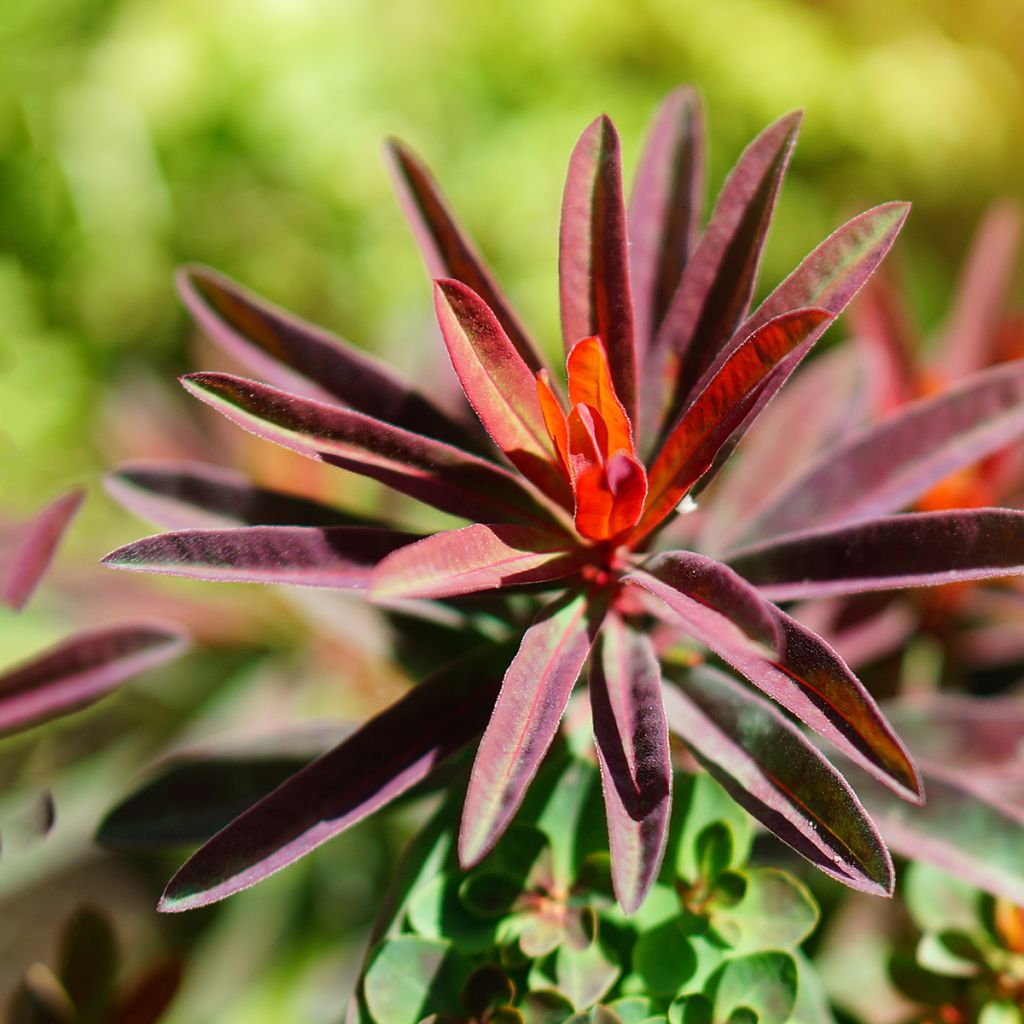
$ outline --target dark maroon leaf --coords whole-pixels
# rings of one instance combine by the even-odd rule
[[[948,475],[1001,448],[1024,432],[1024,364],[1014,363],[975,373],[958,387],[940,395],[910,403],[891,416],[826,451],[778,492],[743,533],[748,542],[818,527],[835,527],[881,516],[904,507]]]
[[[414,432],[479,451],[481,438],[434,404],[385,365],[319,327],[303,321],[257,297],[224,276],[202,266],[185,266],[178,271],[177,282],[181,298],[204,332],[225,351],[271,383],[321,401],[339,400],[356,410]]]
[[[216,902],[275,873],[405,792],[482,731],[499,690],[501,649],[490,647],[470,654],[435,674],[367,723],[345,741],[301,770],[223,829],[190,858],[169,883],[159,906],[162,911],[183,911]]]
[[[590,673],[589,687],[596,747],[601,771],[609,834],[613,883],[618,900],[626,914],[637,910],[657,876],[664,853],[671,803],[672,770],[665,713],[661,693],[661,673],[652,644],[645,635],[631,628],[616,613],[610,613],[604,622]]]
[[[57,975],[74,1006],[80,1019],[84,1021],[104,1021],[112,999],[120,959],[116,936],[110,921],[104,914],[90,907],[83,907],[74,913],[63,929],[58,956]]]
[[[78,710],[99,700],[129,678],[176,657],[185,647],[185,639],[178,629],[162,624],[123,623],[118,625],[81,633],[0,675],[0,735],[11,734]]]
[[[462,450],[410,432],[356,412],[293,395],[259,383],[225,374],[199,373],[181,378],[186,389],[248,431],[310,457],[378,480],[399,491],[458,516],[485,521],[523,520],[548,524],[561,518],[524,480],[509,471]]]
[[[765,601],[763,607],[774,615],[776,629],[781,633],[777,654],[752,641],[749,626],[744,633],[733,621],[737,612],[724,602],[715,608],[699,602],[677,584],[676,553],[660,556],[647,565],[646,571],[636,571],[626,578],[663,600],[686,630],[783,707],[842,750],[906,799],[921,800],[920,782],[911,759],[868,692],[840,658],[822,639]]]
[[[821,870],[849,887],[885,896],[892,895],[894,877],[889,854],[852,789],[841,776],[784,716],[729,677],[705,666],[682,675],[675,686],[665,686],[664,698],[670,729],[686,743],[706,770],[758,821]]]
[[[631,421],[635,417],[637,405],[636,354],[625,207],[623,198],[620,145],[617,133],[609,118],[603,114],[588,126],[573,149],[564,191],[560,232],[559,273],[562,331],[567,354],[583,338],[599,336],[607,352],[615,391]]]
[[[628,214],[630,271],[636,302],[634,312],[638,352],[646,352],[660,326],[694,246],[701,226],[705,169],[703,119],[698,94],[690,87],[680,87],[669,94],[656,112],[637,170]]]
[[[46,507],[27,523],[15,528],[4,538],[0,553],[0,602],[17,611],[22,609],[49,566],[56,549],[85,496],[84,490],[75,490],[61,496]]]
[[[1024,513],[1002,509],[978,509],[947,512],[932,512],[881,518],[835,529],[807,531],[739,550],[729,557],[729,565],[773,600],[788,600],[887,589],[926,586],[1024,573]]]
[[[519,354],[534,373],[543,368],[545,363],[519,321],[472,242],[455,220],[429,171],[405,145],[395,140],[390,140],[387,147],[400,200],[418,241],[430,278],[453,278],[467,285],[481,297],[497,318]]]
[[[367,589],[375,566],[386,556],[418,539],[417,535],[384,528],[338,526],[325,527],[254,526],[223,530],[193,530],[158,534],[124,546],[103,558],[103,563],[114,568],[225,582],[247,582],[350,589]]]
[[[179,959],[171,957],[149,967],[139,979],[135,981],[110,1019],[110,1024],[154,1024],[161,1020],[181,985],[185,968]]]

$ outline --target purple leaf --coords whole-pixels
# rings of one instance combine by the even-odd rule
[[[625,913],[636,911],[657,877],[665,849],[671,802],[672,770],[667,727],[661,693],[661,673],[653,647],[647,636],[630,627],[614,612],[605,619],[591,668],[589,684],[594,731],[607,815],[614,890]]]
[[[242,475],[231,470],[196,462],[142,461],[124,465],[106,478],[107,491],[123,506],[149,522],[168,529],[208,529],[247,525],[298,526],[377,525],[299,495],[270,490],[255,485]]]
[[[454,368],[468,400],[489,435],[518,469],[556,502],[572,508],[573,498],[565,475],[557,464],[554,449],[545,424],[535,375],[519,355],[493,313],[472,290],[456,280],[435,281],[435,308],[443,336]]]
[[[375,599],[439,598],[513,586],[551,581],[569,575],[593,560],[590,549],[576,546],[569,537],[522,526],[473,524],[464,528],[432,535],[406,547],[385,559],[373,574],[372,595]]]
[[[689,261],[652,347],[645,371],[645,408],[651,410],[642,423],[642,436],[654,441],[664,422],[671,422],[693,392],[695,385],[739,327],[747,313],[756,282],[758,268],[775,202],[795,141],[802,115],[798,112],[787,115],[764,130],[744,151],[722,190],[706,230]]]
[[[835,527],[877,517],[905,507],[945,477],[1008,444],[1024,431],[1024,364],[1014,363],[979,372],[949,392],[908,404],[893,415],[825,451],[798,476],[777,492],[743,533],[747,542],[817,527]]]
[[[167,886],[158,909],[169,912],[182,911],[211,904],[256,883],[301,858],[327,840],[387,804],[427,776],[440,763],[460,749],[483,729],[499,688],[500,670],[495,663],[498,652],[491,648],[469,654],[436,674],[372,719],[342,743],[301,770],[219,832],[184,864]]]
[[[518,353],[534,373],[543,368],[545,363],[514,313],[470,239],[456,222],[430,173],[407,147],[396,140],[390,140],[386,148],[400,200],[418,241],[430,278],[453,278],[468,286],[480,296],[497,318]]]
[[[186,389],[248,431],[317,460],[372,477],[401,492],[458,516],[486,521],[522,520],[549,525],[560,517],[538,497],[534,498],[527,482],[499,466],[464,451],[377,420],[363,414],[292,395],[265,385],[226,374],[198,373],[181,378]]]
[[[567,355],[582,338],[599,336],[607,352],[615,391],[631,421],[635,416],[637,405],[636,356],[632,296],[630,285],[626,214],[623,195],[619,136],[608,117],[603,115],[587,126],[571,155],[563,199],[560,233],[559,270],[562,331]]]
[[[642,570],[625,577],[659,598],[673,612],[685,630],[747,678],[753,684],[904,797],[915,801],[921,798],[920,782],[911,759],[868,692],[834,651],[822,639],[773,606],[764,602],[781,634],[777,655],[750,641],[751,630],[742,631],[734,622],[736,610],[723,601],[716,607],[701,603],[686,591],[686,580],[679,578],[677,553],[657,557]]]
[[[661,324],[694,246],[701,224],[705,170],[703,117],[697,92],[689,87],[680,87],[669,94],[656,112],[637,170],[628,215],[630,268],[634,294],[637,298],[634,312],[638,350],[645,353]]]
[[[944,330],[938,364],[944,374],[955,380],[992,363],[996,355],[993,344],[1015,273],[1022,232],[1021,208],[1010,201],[996,204],[989,210],[974,239],[956,292],[956,301]]]
[[[56,549],[85,496],[84,490],[74,490],[63,495],[48,505],[30,521],[15,528],[6,536],[0,554],[3,560],[0,578],[0,602],[17,611],[23,608],[49,566]]]
[[[203,331],[225,351],[271,383],[321,401],[339,401],[352,408],[405,429],[474,450],[480,449],[480,438],[425,397],[385,365],[319,327],[309,324],[262,300],[220,274],[202,266],[185,266],[178,271],[177,282],[181,298]]]
[[[523,636],[522,644],[506,673],[493,712],[476,755],[465,803],[459,839],[459,859],[464,868],[474,866],[492,849],[518,809],[533,778],[553,740],[573,688],[593,644],[603,610],[589,606],[585,595],[567,597],[544,609]]]
[[[693,670],[663,692],[670,729],[684,741],[707,771],[758,821],[825,873],[852,888],[884,896],[892,895],[894,879],[891,859],[869,818],[847,782],[783,715],[724,674],[705,667]]]
[[[730,566],[772,600],[787,600],[880,590],[935,585],[1024,573],[1024,512],[996,509],[973,509],[886,517],[839,528],[806,531],[736,551],[729,559]]]
[[[124,623],[78,634],[30,660],[0,674],[0,735],[9,735],[76,711],[98,701],[128,679],[178,656],[186,646],[185,636],[174,627],[153,623]]]
[[[375,566],[389,554],[417,539],[417,535],[384,528],[255,526],[223,530],[193,530],[158,534],[127,545],[106,556],[102,563],[113,568],[223,582],[247,582],[347,589],[367,589]]]

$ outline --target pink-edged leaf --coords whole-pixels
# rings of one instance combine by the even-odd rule
[[[747,436],[736,462],[701,503],[698,549],[713,554],[724,550],[779,486],[784,486],[810,459],[863,423],[868,407],[869,378],[874,365],[861,347],[844,345],[807,363],[769,406]]]
[[[533,494],[527,482],[501,467],[462,450],[379,421],[364,414],[293,395],[266,385],[225,374],[199,373],[181,378],[186,389],[246,430],[305,455],[378,480],[399,491],[458,516],[487,521],[522,520],[550,524],[558,515]]]
[[[669,726],[688,746],[698,760],[730,795],[766,828],[825,873],[852,888],[888,897],[893,892],[894,874],[889,853],[854,792],[844,778],[783,715],[727,675],[702,666],[685,674],[673,685],[665,686],[664,699]]]
[[[505,675],[499,695],[476,756],[465,801],[459,839],[459,861],[465,868],[475,865],[493,848],[519,807],[532,780],[554,738],[571,693],[594,642],[603,610],[582,595],[569,596],[545,608],[525,633],[520,647]]]
[[[565,475],[557,464],[538,395],[536,377],[516,350],[495,316],[478,295],[465,285],[453,280],[435,281],[435,307],[440,327],[454,367],[468,399],[489,435],[519,470],[554,500],[571,508],[572,498]]]
[[[103,698],[128,679],[178,656],[186,646],[185,637],[177,628],[162,623],[137,622],[120,624],[80,633],[23,663],[0,674],[0,735],[8,735],[79,710]]]
[[[658,874],[665,849],[671,803],[672,770],[667,727],[661,693],[661,673],[651,641],[612,612],[604,622],[590,672],[589,684],[595,743],[599,761],[608,824],[614,891],[624,912],[631,913],[639,907]]]
[[[972,243],[956,293],[956,301],[943,332],[938,366],[950,379],[957,379],[990,364],[996,356],[994,343],[999,320],[1003,315],[1011,284],[1014,279],[1024,223],[1020,207],[1013,202],[1005,201],[996,204],[989,210]]]
[[[630,268],[635,304],[634,313],[638,351],[646,351],[661,324],[694,246],[701,226],[705,169],[703,116],[698,95],[692,87],[680,87],[669,94],[656,111],[636,173],[628,214]]]
[[[912,859],[926,862],[963,879],[976,887],[1019,904],[1024,902],[1024,811],[1002,799],[985,787],[972,783],[968,774],[947,771],[935,765],[926,765],[922,772],[929,797],[923,806],[914,807],[897,800],[874,780],[843,759],[838,763],[859,794],[886,841],[895,852]]]
[[[499,689],[501,652],[491,647],[471,653],[436,673],[368,722],[339,745],[309,764],[233,821],[196,852],[170,880],[158,907],[165,912],[183,911],[213,903],[253,885],[311,852],[314,848],[403,794],[482,731]]]
[[[347,589],[367,589],[374,569],[384,557],[418,539],[418,535],[384,528],[339,526],[327,527],[254,526],[220,530],[191,530],[159,534],[128,544],[105,556],[102,563],[113,568],[223,582],[244,582]]]
[[[950,474],[1003,447],[1024,432],[1024,363],[1018,362],[978,372],[951,391],[908,404],[894,414],[825,451],[786,486],[779,490],[743,533],[747,542],[818,527],[835,527],[881,516],[906,506]]]
[[[246,525],[303,526],[372,525],[369,521],[296,494],[291,494],[259,487],[235,471],[195,462],[141,461],[122,465],[105,479],[107,490],[122,506],[155,525],[169,529],[210,529]]]
[[[644,569],[625,577],[660,599],[684,629],[784,708],[811,727],[906,799],[921,800],[920,783],[912,760],[869,693],[841,659],[821,638],[767,602],[765,606],[775,617],[775,628],[782,634],[775,655],[761,643],[752,643],[749,629],[743,631],[732,621],[735,613],[729,606],[711,607],[696,600],[678,580],[678,552],[653,559]]]
[[[434,404],[385,365],[319,327],[303,321],[253,295],[228,278],[203,266],[185,266],[179,270],[176,281],[182,300],[203,331],[225,351],[271,383],[321,401],[342,401],[346,406],[408,430],[464,447],[480,449],[479,437]]]
[[[669,433],[651,469],[645,511],[635,533],[635,540],[644,537],[664,521],[691,487],[709,467],[720,449],[743,420],[762,387],[782,360],[796,349],[805,350],[807,341],[830,316],[821,310],[798,310],[778,317],[754,332],[732,355],[681,415]]]
[[[546,582],[568,576],[593,560],[592,552],[575,544],[568,536],[516,525],[499,524],[495,525],[474,524],[463,528],[433,535],[401,549],[384,559],[373,574],[372,595],[375,599],[441,598],[512,586]]]
[[[435,181],[427,169],[408,147],[396,140],[389,140],[386,149],[401,204],[413,230],[431,278],[453,278],[469,286],[493,312],[518,353],[534,373],[545,367],[545,362],[530,339],[471,240],[452,215]]]
[[[24,607],[49,566],[58,545],[86,495],[83,490],[77,489],[60,496],[26,523],[13,528],[5,528],[4,535],[0,540],[0,603],[18,611]]]
[[[788,310],[809,305],[826,310],[833,318],[838,316],[872,274],[893,244],[909,212],[909,203],[890,203],[865,212],[844,225],[818,246],[737,331],[694,390],[699,391],[751,332]],[[718,454],[712,466],[695,488],[695,495],[707,487],[768,404],[787,381],[828,325],[824,323],[809,335],[804,344],[785,359],[765,384],[745,417]]]
[[[787,115],[764,130],[745,150],[723,187],[709,223],[687,265],[652,346],[645,371],[645,405],[641,431],[645,440],[655,440],[665,416],[669,423],[694,391],[694,386],[728,342],[748,312],[768,228],[782,180],[794,146],[802,115],[798,112]]]
[[[838,528],[806,531],[736,551],[729,558],[729,565],[773,600],[788,600],[889,589],[936,585],[1024,573],[1024,512],[993,508],[910,514],[880,518]]]
[[[571,155],[563,197],[560,234],[559,270],[562,331],[567,354],[583,337],[600,336],[607,352],[615,390],[628,416],[633,419],[637,405],[636,351],[625,209],[622,186],[621,155],[618,134],[608,117],[603,115],[587,126]]]

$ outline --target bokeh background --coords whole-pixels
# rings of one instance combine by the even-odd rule
[[[369,920],[409,823],[403,816],[360,827],[302,865],[217,910],[168,921],[151,912],[160,884],[181,857],[120,858],[94,850],[89,836],[103,810],[125,792],[145,762],[171,749],[280,719],[358,718],[391,697],[402,682],[385,627],[350,603],[298,605],[275,593],[115,581],[93,564],[105,550],[144,531],[101,493],[100,474],[124,456],[200,454],[238,463],[264,479],[352,491],[356,503],[375,499],[350,481],[324,482],[306,465],[223,435],[177,394],[175,373],[224,364],[196,340],[172,291],[172,269],[183,261],[207,262],[273,299],[420,374],[439,354],[427,283],[381,161],[381,141],[392,133],[411,143],[429,163],[526,317],[553,352],[557,348],[556,223],[566,158],[581,128],[602,110],[617,122],[630,168],[655,103],[680,81],[698,85],[709,113],[711,186],[716,189],[744,144],[773,117],[802,106],[807,117],[768,247],[762,281],[773,284],[846,215],[887,199],[912,199],[914,211],[895,255],[925,325],[942,317],[970,231],[993,197],[1024,195],[1024,4],[1017,0],[693,0],[503,2],[371,0],[5,0],[0,5],[0,516],[18,518],[67,485],[87,484],[92,495],[46,590],[24,616],[0,616],[0,665],[6,665],[83,622],[111,616],[140,602],[186,620],[198,633],[200,651],[77,719],[8,743],[0,752],[0,996],[32,959],[49,957],[60,920],[89,898],[110,907],[132,970],[151,956],[181,952],[190,968],[173,1023],[338,1020]],[[58,793],[58,827],[46,843],[11,843],[43,786]]]

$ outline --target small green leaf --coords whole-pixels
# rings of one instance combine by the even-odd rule
[[[1008,1001],[994,1001],[986,1003],[981,1009],[978,1018],[978,1024],[1024,1024],[1024,1014],[1020,1006]]]
[[[459,1016],[461,1009],[460,995],[470,973],[469,965],[448,943],[414,936],[401,936],[384,942],[375,953],[365,975],[364,990],[367,1007],[377,1024],[415,1024],[432,1014]]]
[[[937,974],[949,977],[966,978],[976,976],[981,972],[977,957],[963,954],[968,951],[962,942],[956,942],[957,933],[945,932],[940,934],[926,933],[922,936],[917,946],[916,954],[918,962],[924,968]]]
[[[696,843],[697,877],[707,885],[712,885],[719,876],[731,866],[733,855],[733,835],[731,827],[724,822],[718,821],[704,828],[697,837]]]
[[[786,1024],[795,1004],[797,991],[797,967],[792,957],[783,952],[764,952],[728,960],[710,981],[709,988],[713,998],[715,1024],[728,1024],[734,1012],[741,1007],[755,1014],[759,1024]],[[748,1017],[742,1023],[747,1024]]]
[[[691,882],[702,876],[699,843],[700,837],[709,826],[720,825],[730,830],[731,852],[729,860],[723,867],[736,867],[744,864],[749,854],[752,834],[751,819],[706,772],[688,777],[682,775],[675,785],[671,842],[675,849],[675,857],[667,862],[674,863],[676,876]]]
[[[689,936],[685,934],[679,918],[672,918],[652,929],[641,934],[634,949],[633,960],[634,969],[641,977],[652,994],[663,996],[675,996],[692,976],[697,966],[697,961]]]
[[[718,933],[737,952],[745,953],[771,949],[794,949],[814,930],[819,918],[819,911],[810,893],[802,883],[784,871],[773,868],[759,868],[745,872],[746,887],[742,897],[734,906],[714,906],[711,912],[711,923]]]
[[[459,878],[442,875],[431,880],[414,892],[410,899],[407,910],[410,925],[419,936],[430,939],[450,941],[465,952],[481,952],[493,945],[496,933],[496,923],[492,920],[486,920],[468,910],[460,897]]]
[[[522,890],[520,881],[508,875],[488,872],[480,872],[465,878],[458,887],[459,900],[469,913],[490,921],[507,915]]]
[[[562,1024],[573,1015],[573,1005],[560,993],[550,989],[544,989],[530,992],[524,997],[520,1008],[526,1024]]]
[[[698,993],[679,997],[670,1004],[668,1015],[669,1024],[712,1024],[712,1005],[707,996]]]
[[[613,1011],[624,1024],[641,1024],[657,1014],[657,1010],[653,1001],[645,996],[628,996],[609,1003],[607,1008]]]
[[[611,988],[620,974],[620,967],[613,962],[598,941],[594,941],[585,949],[579,950],[565,944],[556,951],[554,963],[554,973],[558,990],[565,994],[577,1009],[587,1009],[604,996]]]
[[[980,915],[981,895],[976,889],[960,879],[925,862],[916,862],[909,865],[904,874],[905,899],[912,918],[923,932],[937,932],[954,929],[970,933],[978,930],[981,925]]]
[[[467,981],[462,992],[462,1006],[471,1017],[478,1019],[487,1014],[494,1020],[493,1011],[509,1006],[515,998],[515,987],[506,973],[493,964],[485,964],[474,971]]]

